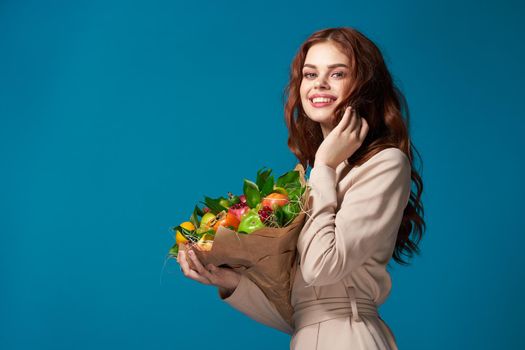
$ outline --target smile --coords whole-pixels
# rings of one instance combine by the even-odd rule
[[[332,104],[335,102],[335,99],[329,98],[319,98],[317,97],[309,100],[312,106],[318,108],[319,108],[331,105]]]

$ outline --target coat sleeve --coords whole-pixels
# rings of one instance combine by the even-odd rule
[[[336,212],[337,204],[336,170],[322,163],[315,165],[310,172],[309,183],[311,188],[309,202],[311,212],[300,233],[297,246],[300,259],[300,268],[307,286],[318,286],[336,283],[360,266],[378,250],[391,245],[386,245],[384,240],[395,243],[402,216],[410,195],[411,166],[407,156],[398,148],[382,150],[352,172],[350,185],[343,198],[340,209]]]
[[[241,275],[240,281],[238,285],[231,295],[227,295],[226,291],[220,288],[218,289],[219,297],[232,307],[258,322],[291,335],[293,331],[292,327],[284,320],[275,307],[267,298],[260,288],[245,275]]]

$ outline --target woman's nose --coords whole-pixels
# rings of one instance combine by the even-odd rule
[[[314,86],[317,88],[323,87],[324,88],[328,88],[328,85],[325,80],[326,79],[321,78],[317,79],[314,83]]]

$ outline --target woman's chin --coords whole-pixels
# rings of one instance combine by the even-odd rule
[[[330,124],[333,120],[333,115],[324,113],[325,114],[319,113],[310,113],[312,114],[308,114],[309,119],[310,119],[318,123],[328,125],[326,124]]]

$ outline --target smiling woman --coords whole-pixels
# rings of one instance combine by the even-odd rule
[[[393,286],[386,268],[391,258],[401,264],[406,264],[401,255],[410,257],[419,251],[418,245],[425,226],[421,196],[423,185],[420,176],[412,166],[414,147],[409,138],[408,119],[401,111],[408,111],[403,95],[394,85],[381,53],[375,44],[354,28],[330,28],[313,33],[300,48],[292,63],[289,83],[286,89],[285,119],[289,130],[288,146],[304,167],[312,166],[309,179],[308,215],[297,241],[297,272],[292,283],[291,303],[294,312],[292,323],[286,322],[259,287],[244,275],[223,276],[225,287],[219,287],[219,296],[230,305],[257,321],[291,335],[290,348],[296,350],[397,349],[397,343],[391,330],[379,315],[378,306],[385,302]],[[417,193],[412,193],[411,182],[415,182]]]

